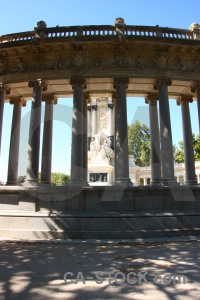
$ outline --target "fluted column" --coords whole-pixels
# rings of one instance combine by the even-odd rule
[[[111,102],[109,102],[108,105],[108,123],[109,121],[108,126],[108,136],[110,140],[110,144],[112,149],[114,150],[114,128],[113,115],[113,111],[114,105],[113,101]]]
[[[185,173],[185,184],[188,185],[197,184],[195,172],[194,153],[193,144],[192,132],[190,116],[189,107],[189,103],[193,102],[192,96],[188,95],[183,95],[179,97],[178,96],[177,103],[179,105],[181,105],[182,117],[183,133],[184,149],[184,153]]]
[[[198,115],[199,127],[199,135],[200,133],[200,81],[196,81],[196,83],[195,81],[191,88],[191,90],[194,94],[196,91],[197,106]]]
[[[149,104],[149,108],[150,126],[150,147],[151,167],[151,185],[156,185],[160,183],[161,181],[161,173],[160,152],[160,139],[159,135],[158,118],[157,106],[158,94],[156,93],[150,93],[145,99],[145,103]]]
[[[32,105],[31,110],[30,125],[29,132],[28,153],[27,169],[25,185],[34,185],[38,183],[39,160],[40,142],[40,135],[41,113],[41,107],[42,95],[42,91],[47,89],[47,87],[44,82],[40,80],[35,80],[37,81],[30,81],[29,83],[29,87],[33,89]]]
[[[129,174],[129,167],[128,150],[128,146],[127,123],[127,117],[126,94],[126,90],[129,81],[128,78],[114,78],[114,88],[116,89],[115,114],[115,185],[126,186],[132,186],[132,182],[130,181]]]
[[[44,120],[43,139],[42,152],[41,173],[41,182],[48,184],[51,184],[51,174],[52,154],[52,144],[53,124],[53,105],[57,103],[57,99],[54,94],[44,94],[42,97],[42,101],[46,102],[45,103],[45,113]]]
[[[2,133],[3,119],[4,107],[4,103],[5,93],[8,94],[10,93],[10,91],[4,83],[0,83],[0,151],[1,149],[1,143]]]
[[[162,78],[155,81],[154,89],[158,89],[159,95],[159,102],[160,124],[160,128],[161,150],[161,154],[162,176],[162,184],[165,185],[175,184],[176,183],[174,175],[174,167],[173,152],[173,148],[171,128],[170,112],[169,108],[168,91],[168,86],[171,85],[171,80],[166,78]]]
[[[85,86],[85,80],[82,78],[71,78],[70,83],[72,85],[73,91],[73,106],[72,129],[72,138],[71,161],[71,179],[69,183],[70,184],[76,186],[83,186],[87,184],[84,180],[84,163],[83,165],[84,155],[83,145],[84,143],[84,137],[83,132],[84,134],[83,123],[84,118],[83,111],[83,90]]]
[[[26,105],[26,101],[24,100],[20,97],[11,97],[10,100],[10,104],[14,104],[13,110],[13,114],[11,132],[10,144],[9,155],[8,168],[7,181],[6,185],[17,185],[18,170],[19,156],[20,135],[21,114],[21,107],[27,106]]]
[[[88,180],[88,138],[88,126],[90,126],[89,121],[87,117],[88,117],[88,104],[90,101],[90,97],[88,92],[84,92],[83,97],[83,178],[86,183]]]

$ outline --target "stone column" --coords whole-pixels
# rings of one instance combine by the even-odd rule
[[[7,185],[17,185],[18,168],[19,162],[19,151],[20,135],[21,115],[21,110],[22,106],[26,106],[26,101],[22,99],[20,98],[22,97],[11,97],[10,100],[10,104],[14,104],[13,110],[13,114],[11,131],[9,155],[8,164]]]
[[[4,83],[0,83],[0,151],[1,149],[1,142],[2,134],[3,118],[4,108],[4,104],[5,92],[7,95],[11,92],[10,91]]]
[[[115,181],[114,185],[127,186],[132,186],[132,183],[129,177],[129,167],[128,150],[128,146],[127,123],[127,119],[126,96],[126,90],[129,81],[128,78],[114,78],[114,88],[116,89],[116,93],[115,98],[116,96],[115,107]]]
[[[54,94],[43,94],[42,99],[45,103],[45,114],[44,119],[43,140],[42,152],[41,173],[41,182],[45,183],[46,184],[51,184],[51,174],[52,154],[52,144],[53,124],[53,105],[57,103],[57,99]]]
[[[31,111],[30,124],[29,132],[28,153],[27,169],[25,185],[36,185],[38,182],[39,161],[40,141],[40,135],[41,113],[42,89],[44,92],[47,88],[47,87],[44,82],[40,80],[35,80],[37,81],[30,81],[29,83],[29,87],[33,89],[33,94]]]
[[[11,97],[10,100],[10,104],[14,104],[13,110],[13,114],[11,132],[10,144],[9,155],[8,168],[7,181],[6,185],[17,185],[18,170],[19,156],[20,135],[21,114],[21,108],[22,106],[26,106],[26,101],[25,101],[19,97]]]
[[[192,96],[188,95],[183,95],[179,97],[178,96],[177,103],[179,105],[181,105],[182,117],[183,131],[184,151],[185,174],[185,184],[188,185],[196,184],[197,183],[196,179],[195,170],[194,155],[193,142],[191,125],[189,107],[189,103],[193,102]]]
[[[196,91],[197,106],[198,115],[199,127],[199,135],[200,133],[200,81],[196,81],[196,83],[195,81],[192,87],[191,86],[191,90],[194,94]]]
[[[90,127],[90,125],[88,119],[87,120],[88,114],[88,104],[90,101],[90,97],[88,92],[84,92],[83,97],[83,178],[85,182],[88,182],[88,144],[89,146],[88,140],[89,142],[88,133],[88,127]]]
[[[87,133],[88,147],[87,146],[89,152],[90,149],[91,137],[91,106],[90,99],[88,100],[87,111]]]
[[[83,90],[85,86],[85,80],[82,78],[71,78],[70,83],[72,85],[73,91],[73,106],[72,129],[72,138],[71,161],[71,179],[69,182],[70,185],[81,187],[82,187],[88,184],[84,181],[84,162],[83,164],[84,158],[84,152],[83,148],[84,142],[84,137],[83,132],[84,134],[83,123],[84,118],[83,111]]]
[[[114,150],[114,129],[113,114],[113,110],[114,104],[115,103],[111,102],[109,103],[108,104],[108,118],[109,120],[108,123],[109,121],[108,126],[108,136],[110,140],[110,144],[112,149]]]
[[[150,126],[150,147],[151,167],[151,185],[155,185],[160,184],[161,180],[161,173],[160,152],[160,139],[159,135],[158,118],[157,106],[158,94],[156,93],[150,93],[145,99],[145,103],[149,104],[149,108]]]
[[[171,127],[170,112],[169,108],[168,91],[168,86],[171,85],[171,80],[166,78],[162,78],[160,79],[159,79],[155,82],[154,89],[158,89],[159,95],[159,101],[160,123],[160,128],[161,150],[161,154],[162,176],[162,184],[167,186],[172,184],[176,184],[174,173],[173,147],[172,138]]]
[[[93,103],[92,103],[91,107],[92,111],[92,140],[96,139],[95,138],[96,133],[97,135],[97,105]]]

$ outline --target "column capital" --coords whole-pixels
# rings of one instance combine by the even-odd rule
[[[156,105],[157,101],[158,99],[159,101],[158,93],[148,93],[146,97],[145,98],[145,103],[147,104]]]
[[[56,94],[50,93],[46,94],[43,94],[42,97],[42,101],[48,103],[57,104],[57,99],[55,95]]]
[[[159,78],[154,82],[153,87],[154,90],[158,90],[158,87],[164,85],[171,86],[172,84],[172,82],[170,78]]]
[[[115,90],[112,94],[112,102],[114,103],[116,100],[116,94]]]
[[[197,81],[193,82],[193,84],[189,87],[191,88],[191,92],[194,93],[196,92],[196,89],[200,88],[200,81]]]
[[[95,104],[96,105],[91,105],[92,110],[98,111],[97,110],[97,105]]]
[[[70,78],[70,86],[71,84],[73,89],[76,85],[81,85],[83,86],[83,90],[84,89],[88,88],[86,86],[86,82],[84,78],[80,77],[74,77]]]
[[[31,88],[37,87],[41,87],[42,89],[42,91],[47,91],[47,87],[48,85],[41,79],[36,79],[38,80],[33,80],[28,82],[28,86]]]
[[[124,84],[126,88],[128,88],[129,78],[127,77],[118,77],[120,78],[116,77],[118,78],[114,78],[114,83],[113,88],[115,89],[118,87],[116,86],[122,83]]]
[[[26,105],[26,101],[22,98],[19,96],[17,97],[10,97],[10,104],[12,105],[17,104],[21,104],[21,106],[25,107]]]
[[[89,104],[91,101],[89,92],[83,92],[83,97],[84,101],[85,101]]]
[[[182,102],[183,103],[188,102],[188,103],[192,103],[193,101],[193,97],[190,95],[182,95],[178,97],[176,101],[177,105],[180,106]]]
[[[6,84],[2,83],[0,83],[0,91],[5,92],[7,96],[8,95],[10,94],[10,88],[8,88]]]
[[[114,105],[114,103],[108,103],[108,107],[109,109],[113,109]]]

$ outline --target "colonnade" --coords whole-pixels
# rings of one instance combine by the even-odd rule
[[[170,79],[165,78],[155,80],[154,88],[157,92],[149,93],[144,101],[149,104],[150,128],[151,168],[151,184],[156,185],[161,183],[168,186],[176,183],[174,175],[173,147],[168,95],[168,86],[172,84]],[[40,138],[41,110],[41,103],[45,100],[45,113],[41,169],[41,183],[51,184],[52,133],[53,121],[53,105],[57,103],[57,100],[53,94],[41,93],[48,90],[45,82],[41,80],[37,80],[28,82],[28,86],[32,89],[32,102],[29,133],[28,150],[27,169],[25,185],[38,185]],[[84,91],[86,88],[86,82],[84,78],[71,78],[70,81],[73,91],[72,141],[71,158],[71,173],[69,185],[76,186],[87,186],[87,153],[91,141],[97,133],[97,106],[94,102],[88,105],[90,97],[89,93]],[[127,119],[126,92],[129,82],[129,78],[124,77],[120,78],[114,78],[113,83],[114,92],[112,99],[115,101],[108,104],[110,121],[109,128],[109,134],[115,153],[115,185],[124,186],[133,186],[129,177],[128,150]],[[181,95],[177,99],[177,104],[181,106],[183,127],[184,152],[185,164],[185,184],[189,185],[196,184],[192,138],[189,105],[192,101],[191,95]],[[7,185],[17,185],[20,131],[21,107],[25,105],[25,101],[20,97],[10,97],[10,103],[14,105],[10,144]],[[5,93],[10,93],[4,84],[0,84],[0,146],[1,144],[1,139]],[[196,92],[198,112],[200,121],[200,83],[196,82],[192,90]],[[158,124],[158,113],[157,102],[159,102],[159,120],[160,124]],[[115,125],[115,132],[113,132],[113,117]],[[93,125],[91,130],[89,125],[91,121]],[[113,104],[115,107],[113,115]]]

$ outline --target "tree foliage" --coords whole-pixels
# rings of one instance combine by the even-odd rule
[[[51,176],[51,180],[52,184],[58,186],[62,186],[66,185],[66,184],[69,180],[69,175],[61,173],[52,173]]]
[[[138,120],[136,121],[130,125],[128,125],[128,144],[129,154],[133,155],[134,159],[136,165],[141,166],[146,166],[150,165],[150,131],[148,126],[144,124],[141,124]]]
[[[183,141],[181,141],[177,144],[179,144],[179,147],[174,146],[174,159],[175,163],[184,163],[184,145]],[[193,136],[193,141],[194,157],[195,161],[200,160],[200,136],[199,134],[195,136],[193,133],[192,138]]]
[[[66,185],[66,184],[69,180],[69,175],[62,173],[51,173],[51,180],[52,184],[58,186],[62,186]],[[26,176],[18,176],[18,184],[20,184],[24,182],[26,178]],[[41,173],[39,173],[39,181],[41,177]]]

